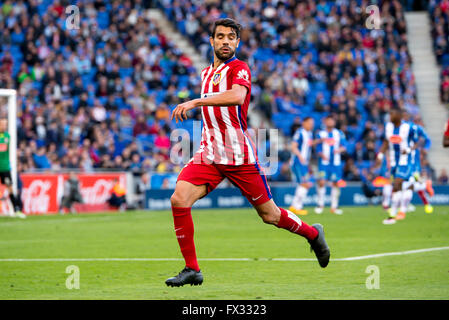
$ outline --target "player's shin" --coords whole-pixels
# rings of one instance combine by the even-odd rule
[[[325,199],[326,187],[324,186],[322,187],[318,187],[317,192],[318,200],[317,198],[317,203],[318,207],[322,208],[324,207]]]
[[[340,188],[335,186],[333,186],[331,190],[331,209],[337,209],[339,204]]]
[[[318,235],[318,231],[313,227],[302,221],[300,218],[290,211],[279,207],[281,213],[279,221],[276,226],[279,228],[285,229],[291,232],[302,236],[309,240],[315,239]]]
[[[392,186],[391,184],[387,184],[383,187],[382,194],[383,196],[382,205],[384,209],[388,209],[390,206],[392,191]]]
[[[181,251],[185,261],[187,267],[197,271],[200,269],[197,260],[195,247],[194,240],[194,227],[192,218],[191,213],[191,208],[172,207],[172,211],[174,220],[174,226],[176,235],[179,245]]]
[[[13,204],[10,199],[9,197],[6,201],[7,205],[6,215],[11,217],[15,217],[15,213]]]
[[[393,191],[392,196],[391,206],[390,213],[390,217],[394,218],[395,217],[396,217],[398,210],[399,209],[402,197],[402,190],[397,190],[399,191]]]
[[[408,208],[413,196],[413,192],[411,189],[407,189],[402,191],[403,196],[402,197],[400,207],[400,212],[406,213],[408,210]]]
[[[291,206],[292,208],[299,209],[300,201],[300,190],[301,186],[299,184],[296,188],[294,196],[292,200]]]
[[[10,201],[14,210],[16,210],[18,207],[18,202],[16,198],[13,193],[10,193],[9,196]]]
[[[301,185],[298,185],[297,189],[296,187],[295,195],[292,202],[292,207],[296,209],[301,210],[303,207],[303,202],[306,195],[307,195],[308,189]]]
[[[429,203],[429,202],[425,193],[423,190],[421,190],[417,192],[424,205],[428,205]]]

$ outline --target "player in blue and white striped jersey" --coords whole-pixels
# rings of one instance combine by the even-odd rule
[[[312,148],[318,141],[313,139],[314,119],[310,117],[305,117],[302,123],[302,127],[295,132],[291,145],[292,156],[291,161],[291,168],[298,184],[289,210],[300,215],[306,215],[307,211],[303,209],[303,203],[311,184],[309,171],[310,171],[309,163],[311,158]]]
[[[326,182],[329,181],[332,183],[331,194],[331,212],[337,214],[343,214],[342,210],[338,208],[340,189],[337,182],[342,179],[342,174],[343,166],[341,154],[346,151],[346,139],[344,134],[342,131],[335,128],[336,123],[334,118],[331,116],[327,116],[324,120],[325,129],[320,131],[318,135],[320,142],[317,146],[317,153],[319,158],[318,169],[319,172],[317,194],[318,194],[317,205],[315,212],[320,215],[323,211],[325,199],[326,187]]]
[[[398,210],[403,200],[403,188],[406,187],[403,182],[408,181],[412,173],[412,151],[418,146],[414,144],[415,128],[409,122],[403,121],[402,111],[398,109],[393,109],[390,113],[390,122],[385,124],[384,141],[377,156],[376,166],[380,165],[386,151],[389,153],[390,172],[393,179],[393,187],[391,201],[391,207],[388,218],[383,221],[384,224],[392,224],[401,219],[405,218],[405,213],[401,211],[398,215]]]
[[[422,126],[415,123],[411,123],[414,129],[414,133],[413,142],[417,144],[417,148],[412,151],[412,176],[410,179],[410,188],[414,191],[418,193],[418,195],[424,204],[426,213],[433,213],[433,208],[428,199],[426,195],[425,190],[431,197],[433,194],[433,190],[432,185],[430,180],[425,181],[424,177],[421,176],[422,169],[421,168],[421,149],[425,150],[429,149],[431,145],[431,141],[429,137]],[[412,193],[411,190],[408,193],[408,197],[411,202]]]

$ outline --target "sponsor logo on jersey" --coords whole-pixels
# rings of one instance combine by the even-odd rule
[[[403,141],[402,140],[401,136],[397,135],[392,135],[389,140],[391,140],[389,141],[393,144],[399,144]]]
[[[248,70],[243,69],[239,71],[237,75],[237,79],[243,79],[247,81],[249,81],[249,75],[247,71]]]
[[[331,146],[335,145],[336,142],[334,138],[326,138],[325,141],[326,144]]]
[[[8,147],[8,144],[6,143],[1,143],[0,146],[0,152],[4,152],[7,151]]]

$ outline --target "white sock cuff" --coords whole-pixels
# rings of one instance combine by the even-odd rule
[[[286,210],[288,214],[289,218],[290,218],[296,222],[301,226],[302,225],[302,221],[301,220],[297,215],[293,213],[289,210]]]

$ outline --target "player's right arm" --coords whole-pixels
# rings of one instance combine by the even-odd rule
[[[200,106],[228,106],[241,105],[244,103],[248,90],[245,86],[238,84],[233,84],[231,89],[221,93],[203,98],[194,99],[178,105],[173,111],[172,115],[171,120],[175,119],[177,123],[178,120],[182,121],[187,119],[187,111],[188,111]]]
[[[320,133],[318,133],[319,141],[317,144],[316,149],[316,150],[318,157],[326,161],[327,160],[328,160],[326,156],[324,155],[323,150],[322,144],[324,143],[324,137],[323,139]]]
[[[299,131],[298,130],[295,134],[291,143],[291,150],[293,154],[297,156],[301,164],[305,164],[305,159],[303,158],[301,153],[299,149],[299,141],[301,138],[301,136]]]
[[[294,155],[296,155],[301,163],[301,164],[305,164],[305,161],[300,152],[298,147],[298,143],[295,141],[294,140],[291,144],[291,149]]]
[[[374,168],[378,168],[381,165],[385,155],[386,150],[387,152],[389,142],[387,141],[389,140],[384,139],[382,144],[376,157],[376,162],[375,160]]]

